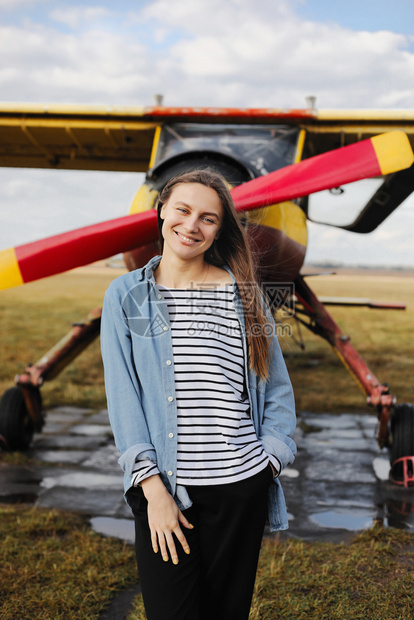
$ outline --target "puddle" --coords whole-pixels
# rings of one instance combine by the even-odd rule
[[[298,470],[288,467],[281,472],[280,476],[282,477],[293,478],[297,478],[300,476],[300,472]]]
[[[381,455],[375,458],[374,458],[372,463],[373,469],[375,474],[378,479],[384,481],[388,481],[389,477],[390,469],[390,464],[389,459],[387,455]]]
[[[100,424],[79,424],[71,427],[71,433],[76,434],[82,435],[93,436],[105,434],[112,436],[112,431],[110,425]]]
[[[85,450],[62,450],[32,450],[30,454],[31,458],[47,463],[57,463],[62,464],[77,465],[86,460],[90,456],[90,452]]]
[[[390,527],[412,531],[414,531],[414,499],[411,495],[407,500],[399,498],[397,499],[391,499],[387,501],[384,507],[386,516],[386,524]]]
[[[357,531],[366,529],[371,527],[377,515],[377,512],[351,508],[349,509],[338,509],[317,513],[310,515],[310,519],[320,526],[325,528],[344,529],[350,531]]]
[[[133,544],[135,540],[135,536],[134,521],[131,519],[123,519],[107,517],[95,517],[90,520],[92,529],[96,532],[105,536],[120,538],[128,543]]]
[[[50,489],[56,486],[76,488],[92,488],[115,488],[121,490],[121,483],[122,477],[118,475],[103,474],[90,472],[78,472],[74,471],[52,477],[46,477],[41,481],[41,486],[46,489]]]

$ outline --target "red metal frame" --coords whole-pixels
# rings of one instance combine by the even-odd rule
[[[388,386],[381,383],[357,352],[350,341],[350,337],[345,334],[335,322],[332,317],[307,284],[300,274],[295,281],[295,293],[297,300],[296,315],[302,314],[308,317],[310,322],[302,321],[300,315],[296,317],[313,332],[329,342],[344,364],[357,381],[367,396],[367,403],[377,409],[379,422],[378,435],[378,443],[381,448],[387,446],[388,438],[388,427],[391,407],[395,404],[396,398],[390,394]]]
[[[267,108],[231,108],[209,107],[179,107],[157,106],[145,106],[142,115],[146,117],[173,117],[178,119],[182,118],[207,118],[211,122],[216,118],[224,121],[230,118],[251,118],[256,120],[263,119],[317,119],[317,112],[312,109],[289,109]]]

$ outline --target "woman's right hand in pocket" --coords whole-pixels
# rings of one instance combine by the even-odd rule
[[[148,519],[151,535],[152,548],[156,554],[160,549],[163,560],[168,562],[169,558],[168,551],[174,564],[178,564],[178,556],[175,544],[174,535],[182,546],[185,553],[190,554],[190,548],[181,528],[181,524],[188,529],[192,529],[193,527],[182,513],[171,495],[167,490],[159,475],[155,475],[147,478],[141,482],[141,486],[148,503]]]

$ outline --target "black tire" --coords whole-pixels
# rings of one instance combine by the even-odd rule
[[[28,413],[22,390],[17,386],[8,389],[3,395],[0,402],[0,434],[6,439],[8,450],[23,450],[28,448],[31,442],[34,432],[34,424]]]
[[[403,482],[403,466],[401,462],[394,465],[395,461],[403,457],[410,456],[414,456],[414,406],[407,403],[395,406],[391,421],[391,441],[390,452],[391,474],[392,479],[398,482]]]

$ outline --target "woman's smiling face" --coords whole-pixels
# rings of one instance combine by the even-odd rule
[[[167,248],[182,259],[190,259],[205,253],[218,237],[223,218],[223,209],[218,195],[215,190],[198,183],[182,183],[175,186],[168,200],[162,207],[160,215],[163,220],[162,234],[164,239],[164,253]]]

